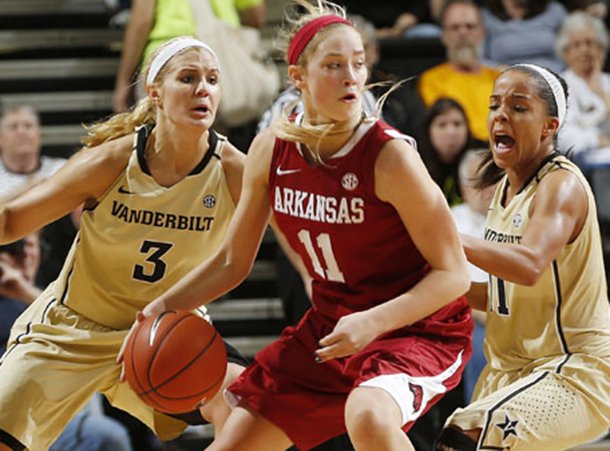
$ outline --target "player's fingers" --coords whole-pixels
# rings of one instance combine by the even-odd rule
[[[126,381],[125,368],[124,364],[121,364],[120,367],[120,372],[119,381],[122,383]]]
[[[136,315],[136,319],[124,339],[116,359],[116,364],[118,365],[122,364],[126,347],[130,337],[138,323],[142,322],[145,318],[144,314],[139,310]],[[123,376],[123,374],[120,375]],[[122,370],[123,372],[123,367]]]
[[[343,347],[342,341],[319,349],[315,352],[316,356],[316,362],[320,363],[328,361],[336,358],[343,357],[349,354]]]
[[[318,344],[323,347],[325,346],[329,346],[340,341],[343,335],[344,334],[340,334],[333,331],[329,334],[319,340]]]

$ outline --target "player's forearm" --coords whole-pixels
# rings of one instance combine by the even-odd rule
[[[251,267],[240,261],[232,261],[225,252],[219,252],[212,257],[195,268],[157,299],[149,304],[144,310],[145,315],[149,316],[168,310],[191,310],[206,304],[223,295],[243,281],[250,272]]]
[[[463,269],[458,268],[450,271],[440,270],[432,270],[406,293],[375,307],[369,311],[372,316],[373,322],[379,325],[382,334],[414,323],[430,315],[462,295],[469,289],[470,279],[465,265]]]
[[[534,285],[545,270],[546,265],[526,246],[518,244],[499,243],[491,242],[476,238],[463,235],[462,240],[466,255],[469,261],[483,270],[501,279],[522,285],[529,286]]]
[[[130,22],[126,31],[122,54],[120,60],[117,72],[116,82],[117,86],[122,85],[128,85],[130,82],[142,57],[148,38],[153,23],[146,17],[141,18],[137,17],[133,17]]]

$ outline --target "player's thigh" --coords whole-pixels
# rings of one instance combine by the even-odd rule
[[[607,421],[599,415],[594,400],[568,382],[561,376],[549,371],[534,373],[476,401],[466,408],[457,410],[448,421],[448,425],[454,425],[466,430],[481,428],[479,448],[522,450],[551,450],[564,449],[595,438],[607,428]]]
[[[206,450],[211,451],[258,451],[263,450],[267,451],[284,450],[291,446],[292,442],[284,432],[278,427],[261,416],[243,407],[236,407],[232,412],[224,426],[222,432]]]
[[[229,403],[225,398],[225,389],[244,371],[244,366],[230,362],[227,365],[227,371],[222,386],[214,396],[200,408],[201,416],[207,421],[214,424],[215,428],[216,434],[221,430],[231,410]]]

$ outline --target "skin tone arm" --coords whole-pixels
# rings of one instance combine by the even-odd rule
[[[463,235],[463,243],[468,259],[482,269],[502,279],[527,286],[534,285],[548,266],[559,254],[564,246],[574,240],[582,229],[588,210],[588,204],[585,189],[575,175],[566,170],[557,170],[545,177],[541,182],[530,208],[531,221],[524,233],[520,244],[511,244],[491,242]]]
[[[123,47],[117,72],[113,97],[113,108],[115,112],[127,111],[129,107],[129,99],[132,89],[132,78],[141,60],[154,21],[155,7],[155,0],[133,0],[129,20],[125,31]]]
[[[128,136],[104,144],[96,148],[82,150],[76,154],[53,176],[0,207],[0,243],[9,243],[33,232],[76,209],[84,202],[92,203],[101,196],[126,166],[131,152],[133,136]]]
[[[487,308],[487,295],[488,283],[476,283],[472,282],[471,285],[470,290],[466,293],[466,297],[470,306],[474,309],[485,312]],[[474,317],[474,311],[473,314]]]
[[[270,130],[265,130],[254,139],[247,156],[241,197],[222,244],[214,255],[191,271],[175,285],[154,301],[148,304],[143,311],[144,316],[151,316],[169,309],[192,309],[210,302],[228,291],[244,280],[251,270],[253,264],[271,213],[267,190],[268,173],[274,138]]]
[[[267,10],[265,2],[262,2],[261,4],[240,10],[238,12],[241,24],[243,25],[252,27],[260,29],[265,25],[267,16]]]
[[[385,145],[376,163],[375,170],[376,191],[379,198],[393,204],[414,242],[431,268],[425,277],[404,294],[365,311],[355,313],[341,317],[332,333],[320,340],[321,349],[316,352],[321,361],[350,355],[360,350],[379,335],[413,323],[431,314],[467,291],[470,283],[466,261],[450,211],[441,191],[429,176],[417,152],[404,141],[392,140]]]
[[[222,164],[225,175],[231,196],[235,204],[237,205],[240,195],[242,187],[242,181],[245,163],[245,155],[229,143],[226,143],[222,156]]]

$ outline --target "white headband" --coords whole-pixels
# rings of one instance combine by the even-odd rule
[[[540,66],[532,64],[518,64],[512,67],[526,67],[535,71],[543,77],[551,89],[557,108],[558,112],[559,128],[563,124],[567,109],[566,95],[559,79],[546,69]]]
[[[186,37],[177,39],[162,48],[153,60],[150,66],[146,81],[147,85],[152,84],[162,67],[177,53],[186,48],[193,47],[202,48],[208,51],[217,59],[218,59],[212,48],[195,38]]]

